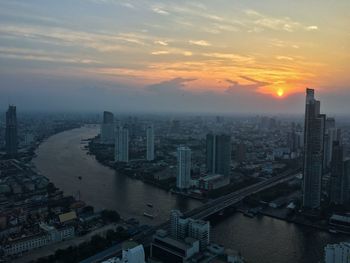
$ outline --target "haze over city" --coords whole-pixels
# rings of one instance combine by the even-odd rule
[[[250,113],[303,113],[304,91],[306,87],[315,88],[323,102],[322,109],[332,114],[343,114],[350,110],[349,67],[350,51],[349,16],[350,2],[346,0],[328,1],[324,0],[296,1],[278,0],[256,1],[167,1],[71,0],[53,1],[37,0],[31,1],[5,0],[0,2],[0,108],[4,110],[9,102],[20,105],[21,110],[74,111],[100,111],[105,109],[122,112],[201,112]]]

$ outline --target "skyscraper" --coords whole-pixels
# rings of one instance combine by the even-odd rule
[[[114,122],[114,117],[113,113],[106,111],[104,111],[103,114],[103,122],[101,125],[101,143],[106,144],[113,144],[114,140],[115,127]]]
[[[191,173],[191,149],[185,146],[181,146],[177,148],[177,153],[178,169],[177,176],[176,185],[178,189],[187,189],[190,187]]]
[[[229,135],[222,134],[220,135],[212,134],[208,134],[206,138],[206,158],[207,172],[213,174],[221,174],[227,176],[231,175],[230,174],[231,150],[231,139]]]
[[[12,158],[16,157],[17,153],[18,140],[17,135],[17,124],[16,107],[12,105],[10,105],[6,113],[6,129],[5,134],[6,148],[6,152],[9,157]]]
[[[341,130],[336,128],[333,126],[334,127],[329,127],[329,128],[325,130],[325,135],[324,152],[324,162],[325,160],[324,167],[327,168],[325,167],[329,168],[331,164],[332,159],[333,147],[333,142],[337,141],[341,141]]]
[[[347,203],[350,202],[350,159],[348,159],[344,161],[344,171],[342,189],[342,193],[343,203]]]
[[[340,141],[334,141],[333,143],[332,150],[333,148],[331,165],[330,194],[330,202],[334,204],[342,204],[343,202],[343,186],[345,182],[344,181],[344,172],[343,151],[343,146],[338,142]]]
[[[154,129],[152,125],[151,125],[146,128],[147,141],[147,147],[146,152],[147,150],[146,157],[147,161],[153,161],[155,157],[154,154]]]
[[[325,115],[320,114],[320,102],[314,98],[314,89],[306,89],[306,96],[305,118],[304,135],[304,153],[303,176],[303,201],[302,199],[303,208],[308,209],[316,209],[320,207],[321,199],[321,189],[323,165],[324,143]]]
[[[129,160],[129,135],[128,128],[127,126],[121,127],[120,126],[116,129],[115,136],[115,161],[118,162],[128,162]]]

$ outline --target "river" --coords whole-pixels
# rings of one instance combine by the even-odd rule
[[[170,210],[175,208],[185,212],[201,204],[198,200],[185,199],[153,186],[117,173],[113,170],[98,163],[93,156],[87,155],[80,140],[94,137],[100,130],[96,127],[83,127],[54,135],[41,144],[37,151],[37,156],[33,161],[38,170],[68,195],[72,195],[99,209],[113,209],[119,212],[123,218],[137,217],[142,223],[156,224],[165,221],[169,216]],[[326,244],[350,240],[346,237],[334,235],[267,217],[255,218],[249,218],[237,213],[215,224],[212,229],[212,240],[223,245],[228,248],[239,250],[250,263],[291,263],[300,262],[305,263],[320,262],[323,258],[323,249]],[[153,220],[143,217],[144,211],[156,215]],[[153,203],[153,208],[147,207],[146,203]]]

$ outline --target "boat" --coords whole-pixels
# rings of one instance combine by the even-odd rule
[[[329,232],[333,234],[337,234],[339,232],[337,230],[333,229],[329,229]]]
[[[147,206],[153,208],[153,204],[151,203],[147,203]]]
[[[248,211],[246,211],[242,214],[245,216],[250,218],[254,218],[254,214]]]
[[[78,179],[81,180],[82,180],[82,176],[78,176]]]
[[[144,212],[143,215],[143,216],[153,219],[154,217],[154,215]]]

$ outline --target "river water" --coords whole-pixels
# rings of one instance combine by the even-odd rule
[[[37,151],[37,156],[33,161],[38,170],[68,195],[72,195],[99,209],[113,209],[119,212],[123,218],[135,217],[143,223],[154,224],[164,222],[169,216],[170,210],[175,208],[186,211],[200,205],[199,201],[183,198],[139,181],[117,173],[111,169],[98,163],[93,156],[87,155],[80,140],[94,137],[100,130],[96,127],[83,127],[58,134],[51,137],[41,144]],[[324,246],[329,243],[336,243],[350,239],[343,236],[337,236],[267,217],[257,218],[249,218],[237,213],[215,224],[212,229],[212,240],[223,245],[228,248],[239,250],[250,263],[291,263],[300,262],[305,263],[322,262]],[[155,215],[154,220],[143,217],[144,212]],[[146,203],[153,203],[153,208],[147,207]]]

